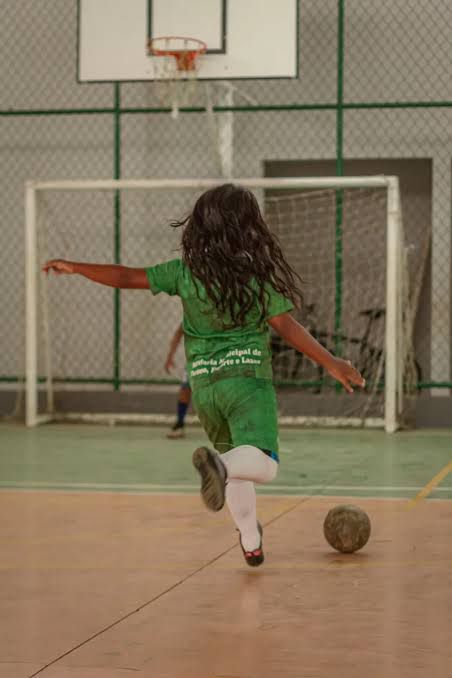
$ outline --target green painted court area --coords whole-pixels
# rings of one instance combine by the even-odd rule
[[[3,424],[0,428],[0,488],[47,489],[74,491],[111,491],[141,493],[194,493],[198,491],[197,477],[191,463],[191,454],[194,448],[207,442],[200,428],[190,428],[184,440],[171,441],[166,438],[167,429],[159,427],[76,425],[49,425],[29,430],[17,425]],[[330,431],[285,429],[281,431],[280,471],[274,483],[258,488],[261,493],[285,495],[332,495],[384,497],[414,497],[437,474],[452,461],[452,433],[448,431],[412,431],[390,435],[377,431]],[[452,498],[452,473],[448,473],[428,495],[432,498]]]

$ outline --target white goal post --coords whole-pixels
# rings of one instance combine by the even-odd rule
[[[401,427],[406,387],[406,362],[410,347],[411,319],[408,310],[407,277],[404,267],[404,240],[398,177],[389,176],[362,176],[358,177],[288,178],[237,178],[232,181],[257,192],[258,196],[270,195],[270,208],[281,214],[281,231],[278,235],[284,248],[284,239],[289,237],[288,244],[292,252],[299,239],[301,249],[300,233],[309,214],[304,210],[317,203],[315,219],[319,220],[328,208],[329,224],[334,217],[334,200],[336,200],[336,221],[338,212],[338,196],[350,189],[378,189],[385,194],[385,213],[380,235],[385,241],[385,255],[384,344],[381,351],[371,354],[377,357],[374,395],[380,388],[383,404],[381,415],[371,416],[367,405],[355,416],[336,412],[330,416],[328,412],[317,417],[304,415],[303,409],[289,416],[281,416],[281,422],[296,424],[310,423],[325,426],[349,425],[354,426],[380,426],[390,433]],[[59,413],[54,401],[55,381],[52,366],[62,339],[52,344],[52,307],[47,290],[47,283],[40,271],[44,257],[66,255],[49,249],[52,238],[43,224],[52,210],[42,206],[47,196],[54,196],[56,201],[54,212],[58,212],[58,194],[81,194],[80,205],[86,202],[86,195],[107,193],[112,196],[139,192],[152,200],[159,194],[175,196],[186,192],[190,196],[223,183],[225,179],[145,179],[115,180],[27,181],[25,188],[25,418],[27,427],[54,420],[84,418],[83,411]],[[117,420],[162,421],[162,415],[130,415],[118,413]],[[289,235],[285,236],[283,228],[289,208],[297,221]],[[339,335],[337,328],[329,332],[331,341],[345,345],[347,338],[344,333]],[[97,416],[98,420],[116,421],[114,412]],[[297,207],[294,196],[300,192],[305,195],[304,204]],[[363,222],[366,217],[366,202],[360,208]],[[96,421],[96,413],[86,414],[85,420]],[[361,253],[360,258],[372,257],[372,250]],[[324,396],[319,392],[314,397],[321,401]],[[359,349],[362,354],[364,344],[360,342]],[[97,224],[93,221],[90,228],[95,229]],[[384,379],[377,371],[383,369]],[[64,371],[58,381],[64,381]],[[326,198],[311,197],[324,194]],[[168,215],[174,218],[180,214]],[[356,344],[358,339],[350,339]]]

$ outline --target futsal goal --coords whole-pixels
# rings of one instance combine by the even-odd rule
[[[140,291],[119,291],[94,284],[78,276],[46,277],[40,270],[45,259],[57,257],[79,261],[114,263],[143,267],[178,256],[179,233],[168,224],[188,212],[201,192],[225,181],[221,179],[126,180],[27,182],[25,192],[25,273],[26,295],[25,340],[25,417],[28,427],[55,420],[164,422],[172,420],[173,405],[161,405],[173,400],[178,375],[167,375],[163,367],[170,338],[182,319],[179,299]],[[290,262],[304,280],[304,305],[294,314],[321,343],[336,354],[352,361],[366,377],[366,389],[349,396],[316,365],[272,335],[274,382],[278,388],[281,424],[334,426],[381,427],[392,433],[404,423],[418,376],[412,349],[413,320],[410,303],[409,280],[398,180],[395,176],[337,178],[239,178],[234,180],[256,192],[270,228],[277,235]],[[179,372],[183,367],[183,357],[179,355]]]

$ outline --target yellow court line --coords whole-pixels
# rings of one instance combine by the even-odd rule
[[[435,488],[452,470],[452,460],[432,478],[420,491],[416,496],[407,503],[406,507],[407,509],[414,508],[418,502],[426,498]]]

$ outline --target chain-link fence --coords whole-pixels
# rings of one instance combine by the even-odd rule
[[[74,0],[0,1],[1,35],[0,147],[2,156],[1,191],[1,261],[4,291],[0,308],[2,331],[0,378],[4,383],[13,382],[22,374],[23,310],[23,185],[27,179],[178,177],[217,177],[224,169],[218,151],[218,128],[227,119],[230,132],[221,143],[230,143],[229,154],[234,176],[357,174],[398,174],[401,180],[404,220],[413,222],[412,241],[408,243],[413,259],[426,262],[412,292],[416,308],[415,346],[425,388],[437,387],[445,394],[451,386],[452,305],[451,178],[452,136],[452,52],[450,45],[452,6],[449,0],[323,0],[300,1],[300,34],[299,79],[235,81],[231,106],[225,107],[224,88],[211,86],[215,115],[205,112],[206,90],[202,84],[189,110],[181,110],[176,120],[162,107],[152,83],[86,84],[77,83],[77,4]],[[91,225],[103,233],[105,256],[129,264],[154,263],[160,252],[146,262],[133,260],[128,245],[131,235],[122,233],[121,217],[132,223],[125,203],[120,214],[110,204],[101,223]],[[133,313],[133,305],[122,304],[122,320],[108,290],[114,335],[120,338],[125,361],[130,347],[126,328],[113,327]],[[105,337],[104,354],[96,358],[114,382],[115,342]],[[64,252],[74,257],[77,238],[77,210],[74,206],[73,230]],[[166,315],[165,338],[175,329],[177,312]],[[169,205],[167,218],[179,217],[179,205]],[[143,202],[140,221],[149,218],[150,205]]]

